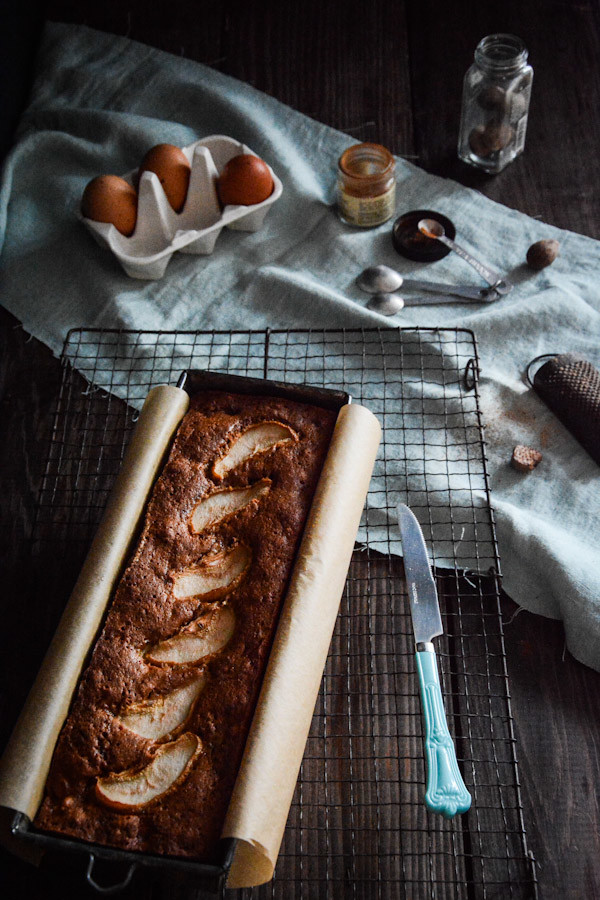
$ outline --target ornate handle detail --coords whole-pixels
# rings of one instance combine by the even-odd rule
[[[447,726],[440,685],[435,651],[423,650],[416,653],[417,664],[425,724],[426,736],[425,741],[427,765],[427,789],[425,797],[425,805],[433,812],[439,813],[447,818],[451,818],[457,814],[466,812],[471,807],[471,796],[466,788],[458,766],[454,745]]]

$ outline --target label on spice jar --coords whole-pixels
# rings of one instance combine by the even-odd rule
[[[395,211],[395,183],[386,192],[374,197],[357,197],[350,194],[340,187],[338,193],[338,203],[340,214],[345,221],[351,224],[364,227],[379,225],[392,217]]]

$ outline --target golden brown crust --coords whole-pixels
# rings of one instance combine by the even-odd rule
[[[335,413],[285,400],[212,392],[195,397],[177,433],[170,457],[152,493],[140,542],[120,584],[56,747],[44,797],[35,822],[38,827],[113,846],[161,854],[186,856],[207,860],[213,856],[236,775],[282,599],[285,592],[300,537],[335,422]],[[203,749],[180,784],[144,810],[113,810],[98,800],[94,789],[98,779],[119,772],[142,769],[155,755],[157,744],[120,726],[116,717],[126,707],[175,690],[203,671],[208,679],[184,728],[201,738]],[[186,665],[153,665],[142,650],[176,634],[212,604],[228,603],[235,614],[235,631],[222,650]],[[249,547],[253,556],[249,569],[227,594],[207,603],[203,597],[174,598],[172,574],[197,566],[204,556],[228,551],[240,542]],[[277,421],[288,425],[300,438],[246,460],[218,480],[211,467],[238,435],[259,422]],[[265,478],[273,482],[267,495],[199,534],[192,533],[188,521],[200,498],[224,487],[244,487]]]

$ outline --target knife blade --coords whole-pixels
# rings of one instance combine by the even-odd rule
[[[397,507],[398,522],[401,536],[405,570],[416,649],[416,659],[423,713],[425,721],[425,743],[427,770],[427,783],[425,801],[427,808],[448,818],[467,811],[471,805],[471,796],[466,787],[459,769],[454,744],[448,729],[442,696],[435,651],[432,640],[443,633],[437,591],[420,525],[414,514],[405,504],[399,503]]]

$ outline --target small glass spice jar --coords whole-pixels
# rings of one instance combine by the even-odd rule
[[[396,186],[395,163],[393,156],[385,147],[374,143],[362,143],[350,147],[343,152],[338,163],[337,199],[340,218],[347,224],[362,227],[374,227],[388,220],[394,215]]]
[[[507,34],[495,34],[482,38],[475,51],[474,62],[465,75],[458,149],[459,158],[473,166],[492,174],[498,173],[522,152],[524,148],[533,73],[531,66],[527,64],[528,51],[519,37]]]

